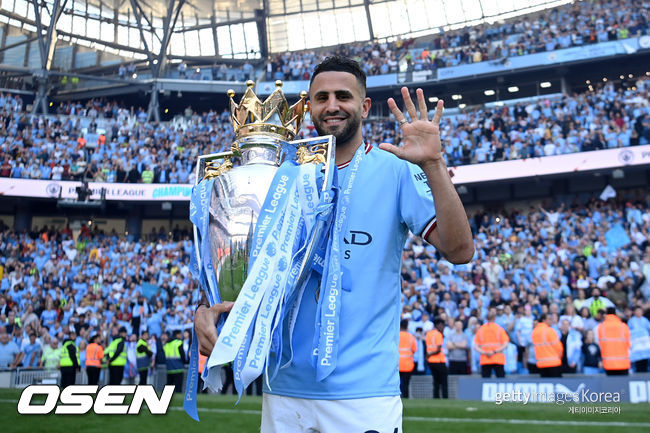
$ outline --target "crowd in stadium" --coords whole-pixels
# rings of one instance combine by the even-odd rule
[[[359,62],[367,75],[378,75],[398,72],[400,59],[406,60],[408,70],[428,70],[506,58],[645,35],[649,32],[648,2],[643,0],[631,1],[611,0],[613,1],[577,2],[549,10],[490,25],[485,24],[442,33],[433,37],[425,37],[419,40],[396,40],[392,42],[344,44],[334,49],[289,52],[276,55],[265,66],[265,80],[309,80],[314,67],[325,57],[336,54],[353,58]],[[231,72],[227,77],[236,75]]]
[[[407,59],[416,70],[432,69],[506,58],[596,43],[629,38],[647,34],[649,29],[648,6],[647,1],[630,1],[614,0],[604,1],[576,2],[536,14],[520,17],[510,21],[493,25],[483,25],[457,31],[435,37],[431,43],[424,46],[417,56]]]
[[[398,72],[400,63],[404,62],[407,70],[414,71],[430,70],[486,61],[505,59],[512,57],[647,35],[650,29],[648,14],[649,4],[644,0],[605,0],[601,1],[575,2],[556,8],[489,24],[483,24],[440,33],[432,37],[427,36],[416,39],[397,39],[389,41],[342,44],[338,47],[287,52],[273,55],[269,60],[257,68],[247,61],[239,66],[217,63],[208,68],[194,68],[181,61],[170,75],[175,78],[198,80],[242,81],[259,78],[271,81],[309,80],[314,68],[323,58],[333,55],[343,55],[357,60],[368,76]],[[128,63],[119,66],[118,76],[123,79],[137,78],[135,63]]]
[[[585,367],[585,352],[581,348],[593,343],[593,330],[602,319],[602,309],[612,305],[629,325],[650,333],[650,271],[650,204],[648,196],[642,193],[634,197],[606,202],[593,200],[585,204],[561,205],[555,208],[532,207],[528,209],[478,213],[470,218],[476,249],[474,259],[468,265],[453,265],[440,258],[434,249],[415,237],[409,240],[403,251],[402,318],[409,320],[409,330],[419,338],[419,348],[414,357],[419,372],[425,372],[423,345],[424,334],[433,328],[433,319],[443,319],[445,337],[449,337],[457,321],[469,343],[466,350],[470,355],[468,369],[479,372],[478,355],[471,345],[473,335],[492,309],[497,313],[496,322],[508,333],[511,342],[506,351],[506,373],[529,373],[528,368],[535,363],[530,337],[534,322],[542,314],[548,314],[558,335],[570,335],[571,347],[565,360],[569,372],[596,372]],[[168,233],[163,227],[139,239],[114,233],[103,233],[84,226],[76,232],[45,227],[29,232],[17,233],[4,226],[0,234],[0,356],[4,363],[1,367],[53,367],[49,347],[56,349],[67,338],[74,340],[80,350],[82,367],[84,360],[83,349],[92,335],[98,335],[100,342],[107,343],[124,326],[134,346],[138,332],[148,329],[153,350],[163,333],[190,328],[199,293],[188,267],[193,245],[188,233],[178,228]],[[182,339],[186,354],[190,336],[188,331]],[[8,355],[11,340],[15,343],[13,352]]]
[[[139,183],[193,183],[193,168],[197,155],[228,150],[234,138],[229,113],[213,111],[198,113],[187,107],[181,122],[158,125],[148,121],[146,110],[120,107],[117,103],[100,99],[93,99],[84,104],[76,102],[61,103],[53,116],[33,116],[25,112],[24,105],[20,96],[0,95],[0,177]],[[477,163],[554,155],[650,143],[650,110],[649,99],[650,81],[639,79],[632,88],[616,88],[611,82],[598,86],[593,92],[563,97],[541,97],[536,102],[462,110],[457,114],[445,116],[441,125],[448,164],[453,166]],[[382,142],[394,143],[400,140],[400,130],[393,118],[368,120],[364,125],[364,135],[370,144],[376,145]],[[308,122],[302,132],[305,136],[316,132]]]
[[[189,272],[190,253],[193,245],[188,232],[177,228],[170,232],[163,229],[153,231],[139,240],[113,233],[93,232],[85,225],[75,235],[69,227],[59,231],[46,227],[34,232],[16,234],[4,226],[0,235],[0,323],[24,353],[21,364],[26,367],[48,367],[43,348],[50,346],[55,347],[71,336],[78,347],[82,365],[85,357],[84,349],[92,335],[99,335],[102,342],[117,335],[123,326],[130,335],[140,335],[141,329],[147,329],[151,336],[154,349],[163,332],[190,329],[198,294],[195,283]],[[41,355],[32,357],[35,341],[40,347]],[[36,340],[29,342],[32,333]]]
[[[647,195],[642,193],[637,200],[616,203],[593,200],[585,205],[563,205],[547,210],[541,206],[522,211],[477,214],[470,221],[474,235],[476,251],[474,260],[469,265],[455,266],[441,259],[433,248],[412,237],[403,254],[402,318],[410,319],[409,330],[423,342],[425,334],[433,328],[433,318],[442,318],[446,326],[443,335],[450,337],[456,321],[461,321],[469,357],[468,368],[475,372],[480,371],[479,355],[472,343],[481,323],[485,322],[492,309],[497,322],[507,333],[511,342],[505,350],[505,373],[528,373],[536,364],[531,333],[540,315],[547,314],[553,328],[563,340],[564,347],[563,366],[567,373],[602,371],[602,364],[586,364],[582,348],[594,343],[595,328],[604,318],[607,307],[615,307],[618,315],[627,320],[630,329],[640,327],[647,337],[650,333],[650,231],[650,208]],[[649,359],[648,347],[634,347],[642,340],[632,340],[632,363]],[[415,360],[421,373],[425,370],[424,343],[415,354]]]
[[[554,98],[541,98],[534,103],[488,108],[478,108],[443,117],[441,124],[448,165],[460,165],[556,155],[650,143],[650,106],[647,102],[650,80],[639,80],[637,89],[617,89],[610,83],[596,91],[568,97]],[[394,143],[399,140],[400,134],[395,122],[367,122],[364,137],[370,137],[373,144],[384,142]]]

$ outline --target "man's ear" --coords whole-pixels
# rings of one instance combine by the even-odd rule
[[[306,103],[306,107],[308,112],[309,112],[309,113],[311,117],[311,103],[309,99]]]
[[[368,117],[371,106],[371,100],[369,97],[365,97],[363,102],[362,105],[363,111],[362,115],[362,119],[366,119]]]

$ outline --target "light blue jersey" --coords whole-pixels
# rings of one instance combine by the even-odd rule
[[[342,290],[339,345],[337,365],[333,373],[321,382],[317,381],[311,355],[317,302],[316,292],[319,282],[318,276],[312,276],[305,290],[293,335],[293,360],[289,367],[280,370],[265,392],[292,397],[315,399],[348,399],[399,395],[398,352],[400,310],[400,283],[401,253],[409,231],[425,237],[435,226],[435,210],[431,192],[423,172],[416,166],[399,159],[390,153],[366,145],[364,155],[353,187],[348,229],[342,249]],[[287,323],[285,324],[282,364],[289,359]],[[339,184],[345,185],[347,164],[341,164]]]

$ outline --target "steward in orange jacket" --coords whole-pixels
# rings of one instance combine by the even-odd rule
[[[443,332],[445,325],[443,320],[438,318],[434,322],[434,328],[425,335],[427,361],[433,377],[433,398],[448,398],[448,372],[445,355],[443,351],[443,341],[444,339]]]
[[[89,340],[90,344],[86,348],[86,371],[88,378],[88,385],[97,385],[99,380],[101,369],[101,362],[104,357],[104,351],[101,345],[97,343],[98,335],[92,335]]]
[[[628,326],[617,317],[615,307],[609,307],[604,320],[597,328],[598,343],[601,351],[603,367],[608,375],[627,375],[631,366],[629,354],[630,352],[630,332]]]
[[[543,313],[539,318],[539,322],[532,332],[532,342],[534,346],[536,363],[540,373],[541,377],[562,377],[562,371],[561,367],[562,363],[563,346],[558,335],[550,325],[550,317]]]
[[[400,324],[399,345],[399,365],[400,385],[401,393],[403,398],[408,398],[409,394],[408,390],[411,376],[414,369],[414,363],[413,356],[417,349],[418,348],[416,338],[408,332],[408,320],[402,320]]]
[[[495,309],[490,309],[487,316],[488,322],[482,325],[478,330],[474,337],[474,347],[476,351],[480,353],[481,375],[484,378],[490,378],[493,369],[497,377],[505,377],[505,356],[504,352],[510,340],[507,334],[503,328],[495,323],[496,313]]]

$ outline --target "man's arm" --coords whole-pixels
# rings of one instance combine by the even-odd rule
[[[39,354],[39,351],[33,351],[31,355],[27,366],[28,368],[32,368],[32,365],[34,362],[35,357]]]
[[[444,338],[440,340],[440,345],[436,344],[436,337],[434,334],[431,346],[435,349],[432,351],[427,353],[427,357],[430,356],[439,354],[442,350],[444,342]]]
[[[179,352],[181,360],[183,363],[187,363],[189,361],[187,361],[184,349],[182,345],[180,345],[179,348]]]
[[[153,354],[154,353],[145,346],[142,345],[138,347],[137,352],[142,353],[146,353],[147,356],[151,357]]]
[[[73,363],[73,367],[76,369],[80,369],[80,366],[78,362],[77,363],[77,358],[76,354],[77,350],[75,346],[73,345],[68,345],[67,349],[68,349],[69,356]]]
[[[553,332],[554,336],[555,334],[556,339],[553,344],[552,346],[553,348],[556,352],[558,356],[562,357],[564,350],[564,349],[563,345],[559,337],[558,338],[554,331]]]
[[[436,355],[441,352],[442,346],[433,345],[434,349],[435,350],[428,352],[427,353],[427,358],[430,356]]]
[[[123,340],[119,342],[114,353],[112,357],[109,357],[108,361],[109,363],[112,362],[120,355],[124,348],[124,340]]]
[[[24,356],[24,352],[18,352],[15,356],[14,361],[11,366],[11,368],[17,368],[17,367],[21,362]]]
[[[426,176],[435,199],[436,217],[436,228],[427,236],[426,241],[435,247],[446,259],[455,264],[469,263],[474,254],[473,240],[466,213],[449,175],[447,166],[442,158],[421,167]]]
[[[416,89],[420,117],[418,116],[416,108],[410,96],[408,88],[404,87],[401,90],[405,106],[412,122],[408,122],[405,116],[397,106],[393,98],[388,98],[388,106],[402,128],[404,145],[400,147],[385,143],[380,144],[380,148],[394,154],[398,157],[419,166],[425,174],[435,200],[436,220],[436,228],[426,237],[426,241],[436,247],[446,259],[455,264],[467,263],[472,259],[474,252],[473,240],[467,217],[461,201],[453,185],[443,158],[439,127],[443,109],[443,102],[439,100],[433,120],[429,121],[425,98],[422,89]]]
[[[501,327],[501,334],[503,339],[504,337],[505,342],[495,350],[493,352],[494,354],[503,352],[507,347],[510,341],[510,340],[506,332]]]
[[[461,340],[455,343],[454,342],[454,347],[458,349],[467,349],[467,339],[465,338]]]

